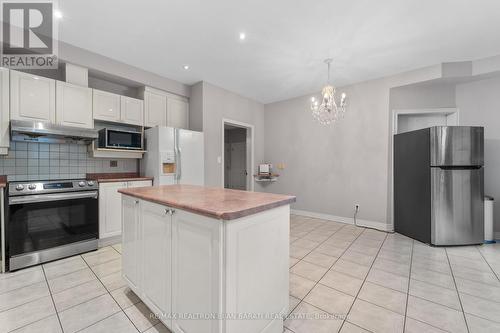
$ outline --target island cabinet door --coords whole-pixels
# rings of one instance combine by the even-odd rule
[[[140,201],[131,197],[123,196],[122,199],[122,227],[123,231],[122,238],[122,274],[124,279],[133,290],[135,293],[140,294],[141,287],[140,278],[140,216],[139,211]]]
[[[142,229],[142,267],[143,279],[142,298],[145,304],[156,314],[161,316],[163,320],[169,327],[170,323],[169,319],[171,310],[171,253],[172,223],[171,212],[169,208],[164,206],[145,201],[141,201]]]
[[[222,221],[193,214],[177,209],[172,217],[173,235],[172,290],[172,313],[177,314],[185,314],[207,316],[215,315],[221,313],[222,257],[221,243],[222,239]],[[176,333],[195,333],[200,332],[209,333],[222,332],[222,326],[219,320],[207,319],[174,317],[172,330]]]

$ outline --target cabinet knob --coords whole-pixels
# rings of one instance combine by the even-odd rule
[[[134,204],[139,204],[139,200],[134,200]]]

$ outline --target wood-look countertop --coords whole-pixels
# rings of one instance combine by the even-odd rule
[[[277,207],[295,202],[297,197],[293,196],[254,192],[188,185],[165,185],[163,186],[122,189],[118,190],[120,193],[174,208],[177,208],[198,214],[218,219],[227,220],[231,220],[254,214]]]
[[[7,185],[7,176],[0,176],[0,188],[5,188]]]
[[[94,180],[100,183],[114,182],[137,181],[153,180],[153,177],[149,177],[141,176],[136,173],[88,173],[86,176],[87,180]]]

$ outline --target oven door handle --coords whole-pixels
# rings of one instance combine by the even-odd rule
[[[87,198],[91,198],[98,199],[98,191],[90,191],[92,192],[78,193],[51,194],[31,195],[20,197],[13,197],[9,198],[9,205],[24,204],[42,202],[69,200]]]

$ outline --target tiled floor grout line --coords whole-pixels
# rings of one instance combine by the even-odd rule
[[[371,264],[367,272],[359,289],[354,297],[354,299],[347,312],[345,316],[345,320],[344,321],[339,329],[339,331],[343,329],[344,324],[348,317],[348,316],[352,309],[362,289],[371,270],[380,251],[388,236],[387,232],[375,256],[375,258]],[[360,235],[364,233],[367,229],[365,229]],[[358,236],[359,237],[355,239],[357,239],[360,237]]]
[[[478,248],[477,250],[483,259],[487,264],[490,269],[500,282],[500,277],[497,273],[491,266],[489,262],[483,254]]]
[[[458,297],[461,310],[464,320],[466,326],[467,332],[470,332],[469,325],[466,317],[465,314],[460,293],[458,290],[458,286],[457,286],[455,278],[453,272],[453,268],[449,259],[448,255],[448,251],[445,249],[446,256],[451,269],[453,282],[455,286]]]
[[[96,274],[92,271],[91,267],[83,257],[84,261],[95,276],[96,278],[101,284],[106,291],[106,292],[117,305],[120,310],[112,315],[95,322],[88,326],[86,327],[89,327],[96,324],[101,321],[106,319],[119,312],[123,312],[124,314],[138,332],[140,332],[140,331],[124,310],[112,295],[110,290],[108,290],[104,284]],[[117,253],[118,251],[111,246]],[[120,256],[120,261],[121,259],[121,255],[119,252]]]
[[[64,332],[61,321],[59,315],[59,311],[58,313],[57,309],[50,286],[48,282],[47,275],[46,277],[44,266],[43,268],[43,264],[41,268],[45,278],[45,282],[46,282],[50,297],[51,297],[52,302],[54,309],[55,312],[62,332]]]
[[[412,265],[414,245],[414,241],[413,240],[411,244],[410,263],[409,276],[408,280],[408,284],[406,294],[406,300],[404,317],[403,332],[405,332],[406,328],[407,315],[408,305],[410,293],[411,276],[412,270]]]

